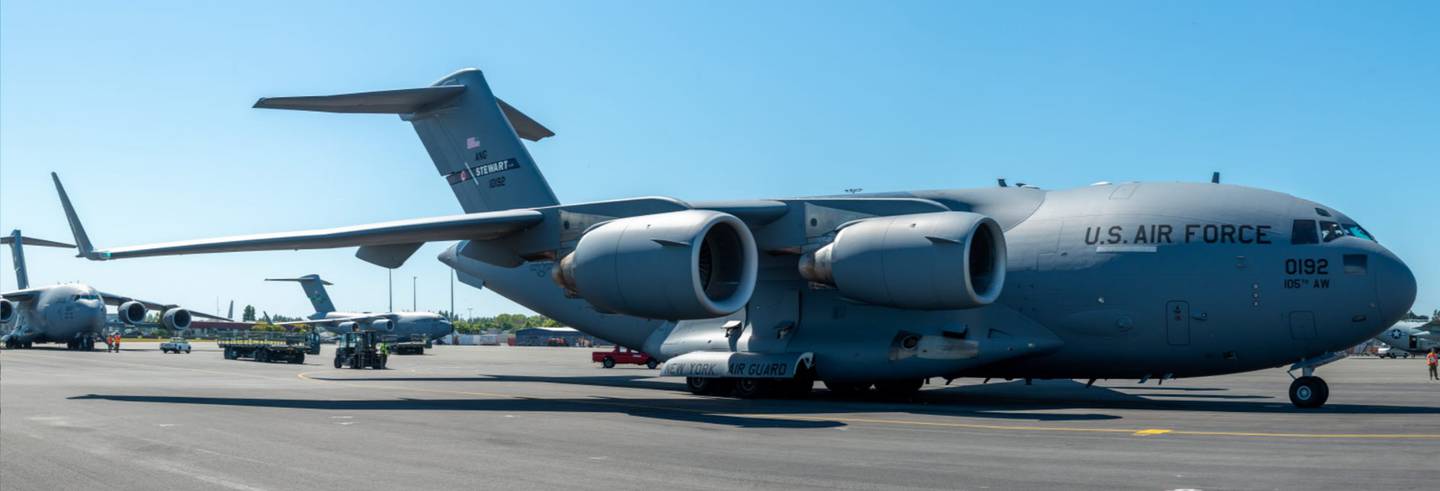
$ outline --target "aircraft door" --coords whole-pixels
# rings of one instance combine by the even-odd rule
[[[1289,314],[1289,322],[1292,338],[1299,340],[1308,339],[1313,339],[1317,337],[1314,312],[1308,311],[1294,311]]]
[[[1190,342],[1190,308],[1188,302],[1182,301],[1171,301],[1166,304],[1167,332],[1167,342],[1171,345],[1188,345]]]

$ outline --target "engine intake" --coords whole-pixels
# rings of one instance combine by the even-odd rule
[[[180,308],[172,308],[164,312],[161,319],[162,325],[171,330],[183,330],[189,328],[192,320],[192,314],[187,310]]]
[[[937,310],[974,308],[990,304],[998,298],[1004,284],[1007,251],[1002,229],[993,219],[979,214],[964,212],[937,212],[865,219],[842,226],[832,243],[801,257],[799,265],[800,275],[813,282],[833,286],[846,297],[873,304],[906,309]]]
[[[551,273],[557,283],[599,308],[612,312],[647,318],[673,320],[711,318],[730,314],[744,307],[754,290],[758,266],[758,255],[754,239],[748,227],[734,215],[708,210],[687,210],[617,219],[596,225],[582,235],[573,252],[563,257]]]
[[[389,319],[378,319],[371,321],[369,326],[371,330],[380,331],[391,331],[395,328],[395,323]]]
[[[117,309],[117,316],[120,321],[125,324],[135,324],[143,322],[148,311],[144,304],[133,300],[122,303]]]
[[[15,306],[13,302],[4,299],[0,299],[0,324],[8,323],[15,314]]]

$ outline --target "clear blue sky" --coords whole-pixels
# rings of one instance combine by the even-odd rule
[[[829,194],[855,186],[871,191],[990,186],[999,175],[1053,189],[1106,180],[1202,181],[1218,169],[1228,182],[1275,189],[1329,204],[1358,219],[1415,269],[1421,286],[1416,311],[1440,308],[1440,228],[1436,221],[1440,147],[1440,2],[593,2],[0,2],[0,227],[58,240],[70,237],[46,173],[60,172],[97,243],[108,245],[311,228],[459,212],[410,127],[394,117],[250,110],[256,97],[419,87],[461,66],[483,68],[496,92],[559,134],[530,148],[563,202],[654,194],[703,199]],[[263,277],[318,273],[338,284],[331,291],[341,309],[385,309],[385,271],[352,258],[353,250],[232,254],[92,263],[38,247],[29,253],[34,282],[84,280],[100,288],[210,310],[218,298],[295,316],[311,310],[296,285],[260,282]],[[420,309],[448,307],[448,270],[433,258],[444,246],[432,243],[396,272],[396,307],[410,307],[410,277],[419,276]],[[488,314],[520,310],[503,298],[460,286],[456,310]],[[0,287],[15,286],[8,272]]]

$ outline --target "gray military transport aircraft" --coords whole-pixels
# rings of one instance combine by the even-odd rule
[[[299,282],[317,312],[307,316],[307,320],[275,323],[277,325],[314,325],[321,329],[334,333],[348,332],[355,328],[374,331],[403,340],[410,340],[415,335],[424,336],[427,341],[450,335],[453,331],[453,324],[441,315],[428,312],[390,312],[382,313],[338,312],[324,287],[333,284],[322,279],[314,273],[297,278],[272,278],[265,281],[276,281]]]
[[[1440,349],[1440,326],[1434,323],[1419,321],[1400,321],[1374,338],[1389,348],[1383,355],[1392,358],[1402,355],[1407,358],[1412,355],[1424,356],[1432,349]]]
[[[702,202],[654,196],[575,204],[560,204],[520,138],[537,141],[555,133],[494,96],[481,71],[471,68],[449,74],[428,87],[326,96],[261,98],[254,107],[328,112],[396,114],[412,124],[437,169],[459,201],[464,214],[325,229],[95,249],[71,214],[82,256],[94,260],[243,251],[357,247],[359,259],[396,268],[427,241],[459,241],[439,256],[468,284],[488,287],[513,301],[583,331],[666,359],[663,375],[683,376],[696,394],[733,394],[744,397],[809,392],[817,379],[836,392],[910,394],[929,378],[971,377],[1158,380],[1234,373],[1287,365],[1303,373],[1291,383],[1290,398],[1299,407],[1319,407],[1330,389],[1313,371],[1403,317],[1415,299],[1416,281],[1407,266],[1351,218],[1323,204],[1268,190],[1213,183],[1118,183],[1050,191],[1029,186]]]
[[[15,230],[7,237],[0,238],[0,244],[10,244],[17,281],[17,290],[0,293],[0,324],[14,323],[13,328],[0,339],[6,349],[29,348],[38,342],[65,343],[68,349],[93,350],[96,338],[106,328],[106,305],[117,305],[117,319],[126,326],[143,322],[149,309],[162,311],[161,324],[174,331],[188,328],[193,316],[214,317],[206,314],[195,314],[171,304],[162,304],[99,291],[85,284],[74,283],[30,288],[23,251],[24,246],[38,246],[74,248],[74,245],[23,236],[19,230]]]

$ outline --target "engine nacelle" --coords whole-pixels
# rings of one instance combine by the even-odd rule
[[[754,239],[748,227],[734,215],[708,210],[681,211],[623,218],[596,225],[582,235],[573,252],[563,257],[551,274],[556,282],[597,307],[611,312],[647,318],[673,320],[711,318],[730,314],[743,308],[753,293],[757,276],[758,256]]]
[[[370,329],[377,331],[394,331],[395,323],[389,319],[375,319],[370,324]]]
[[[907,309],[932,310],[964,309],[983,306],[996,301],[1003,287],[1006,269],[1006,245],[1001,227],[992,219],[983,215],[965,212],[939,212],[870,218],[843,226],[831,243],[802,257],[799,266],[801,275],[810,281],[833,286],[846,297],[872,304]]]
[[[0,324],[8,323],[15,314],[16,309],[14,303],[8,300],[0,299]]]
[[[354,331],[358,323],[352,321],[340,322],[336,327],[336,332],[341,333]]]
[[[148,310],[143,303],[135,301],[128,301],[121,304],[117,309],[117,316],[119,321],[125,324],[137,324],[144,321]]]
[[[189,328],[192,320],[192,314],[187,310],[180,308],[172,308],[164,312],[161,318],[161,323],[167,328],[173,330],[183,330]]]

